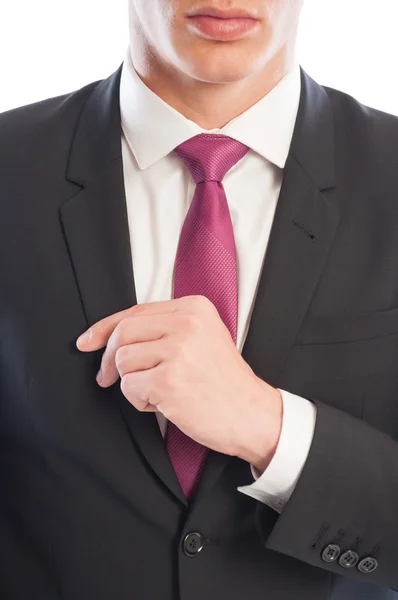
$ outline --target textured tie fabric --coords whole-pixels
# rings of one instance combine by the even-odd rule
[[[238,312],[238,289],[236,251],[232,222],[222,181],[227,172],[248,152],[249,148],[236,140],[220,134],[199,134],[178,146],[175,151],[187,166],[196,184],[194,196],[182,228],[177,251],[174,284],[174,298],[192,295],[202,295],[210,299],[217,309],[221,318],[230,331],[233,340],[236,344]],[[191,501],[197,488],[209,449],[198,443],[185,434],[169,420],[167,428],[166,442],[169,455],[182,489],[186,497]]]

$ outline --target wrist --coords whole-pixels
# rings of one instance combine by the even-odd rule
[[[245,439],[236,455],[254,466],[262,473],[266,470],[276,452],[282,428],[283,412],[283,401],[281,393],[277,389],[270,386],[263,381],[259,379],[259,383],[260,393],[253,398],[251,409],[248,415],[248,422],[245,431]]]

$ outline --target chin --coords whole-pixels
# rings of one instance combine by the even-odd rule
[[[248,73],[241,71],[237,72],[237,71],[220,72],[218,73],[208,72],[201,70],[190,73],[191,78],[196,80],[208,83],[232,83],[240,81],[245,79],[248,75]]]
[[[240,59],[230,58],[216,61],[214,56],[210,56],[203,61],[203,58],[191,61],[186,72],[193,78],[204,82],[215,83],[230,83],[240,81],[251,75],[254,71],[255,64],[254,61],[243,61],[240,56]]]

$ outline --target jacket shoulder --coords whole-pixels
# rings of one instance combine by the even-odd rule
[[[398,116],[370,107],[362,103],[347,93],[329,87],[323,86],[331,102],[336,130],[336,135],[340,140],[344,139],[347,144],[353,143],[359,154],[367,154],[376,157],[376,152],[380,158],[392,160],[397,164],[398,140]]]
[[[54,152],[61,154],[69,148],[79,116],[93,90],[101,80],[90,83],[73,92],[22,106],[0,113],[0,169],[2,170],[8,166],[12,167],[16,165],[22,166],[26,163],[39,157],[42,162],[47,158],[54,158]]]

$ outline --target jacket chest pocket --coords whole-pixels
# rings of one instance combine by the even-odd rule
[[[398,333],[398,308],[393,308],[384,311],[372,312],[334,317],[310,317],[304,320],[296,339],[295,345],[299,346],[320,345],[339,343],[344,343],[364,341],[396,334]]]
[[[376,414],[395,414],[398,403],[398,309],[381,313],[372,313],[341,319],[309,319],[304,322],[284,368],[282,379],[279,386],[309,399],[316,399],[346,411],[360,418],[373,414],[372,422]],[[379,408],[383,403],[383,411]]]
[[[336,342],[317,344],[295,345],[289,357],[290,370],[294,369],[303,381],[325,381],[363,378],[376,373],[398,372],[398,330],[397,332],[377,337],[347,342]]]
[[[384,311],[358,314],[339,317],[311,317],[304,320],[295,342],[291,356],[296,362],[305,378],[318,379],[365,377],[367,374],[384,371],[398,366],[398,307]]]

